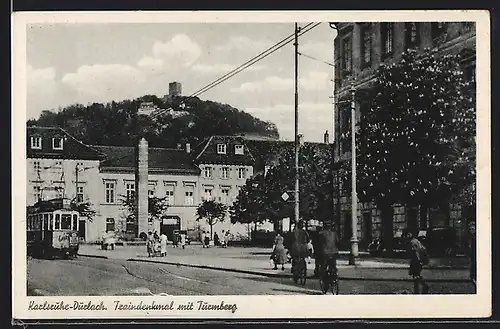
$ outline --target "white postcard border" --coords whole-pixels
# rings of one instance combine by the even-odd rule
[[[491,199],[490,93],[490,24],[488,11],[367,11],[245,12],[31,12],[17,12],[12,15],[12,79],[13,83],[12,96],[12,197],[12,267],[13,319],[91,319],[170,318],[195,319],[199,318],[226,319],[293,318],[297,319],[318,318],[452,318],[485,317],[491,315]],[[476,21],[477,59],[477,200],[478,212],[477,235],[477,260],[478,278],[476,295],[387,295],[291,296],[212,296],[92,297],[27,297],[25,217],[26,175],[26,142],[25,138],[26,104],[26,24],[31,23],[88,23],[119,22],[123,23],[236,22],[244,23],[257,22],[295,22],[321,21]],[[190,301],[196,302],[200,300],[215,303],[237,304],[237,312],[205,311],[117,311],[113,309],[116,299],[123,303],[162,303],[174,301],[175,305]],[[31,302],[65,303],[73,304],[75,300],[85,303],[89,301],[98,305],[102,300],[108,311],[41,311],[29,310]]]

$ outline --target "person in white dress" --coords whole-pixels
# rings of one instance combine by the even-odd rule
[[[167,254],[167,243],[168,239],[164,232],[160,236],[160,248],[161,248],[160,252],[162,257],[166,256]]]
[[[181,235],[180,233],[180,244],[183,250],[184,248],[185,250],[186,239],[186,235],[182,233]]]

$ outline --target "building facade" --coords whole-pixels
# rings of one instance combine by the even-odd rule
[[[27,205],[34,205],[37,201],[63,197],[80,202],[90,202],[93,206],[98,205],[100,189],[98,178],[99,174],[99,163],[105,158],[103,154],[81,143],[62,129],[58,128],[51,128],[29,127],[27,131],[27,192],[26,199]],[[97,236],[99,221],[90,221],[85,218],[81,218],[79,235],[83,237],[88,236]]]
[[[334,42],[335,64],[335,88],[334,92],[335,110],[335,136],[334,157],[336,164],[343,161],[350,162],[351,156],[351,141],[349,135],[351,128],[351,103],[351,89],[356,90],[356,123],[363,119],[361,115],[367,103],[362,99],[363,91],[369,89],[375,78],[376,71],[381,64],[399,61],[404,51],[410,48],[420,51],[427,49],[437,49],[440,54],[460,54],[462,60],[461,65],[467,78],[471,80],[475,80],[475,58],[476,48],[475,25],[470,22],[384,22],[370,23],[337,23],[338,34]],[[357,228],[361,246],[365,246],[375,237],[394,235],[404,229],[425,229],[432,226],[453,226],[462,227],[464,223],[460,221],[460,209],[451,204],[449,213],[443,213],[436,209],[406,208],[395,204],[393,219],[390,227],[383,227],[380,216],[380,211],[371,204],[358,203]],[[340,185],[335,203],[341,237],[345,240],[351,239],[351,208],[350,193]]]

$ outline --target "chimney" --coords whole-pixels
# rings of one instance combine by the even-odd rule
[[[136,192],[136,215],[138,227],[138,234],[143,232],[148,234],[149,227],[148,204],[148,143],[145,138],[141,138],[136,149],[135,178]]]
[[[329,143],[329,134],[327,129],[324,135],[324,143],[327,144]]]
[[[191,147],[190,143],[186,143],[186,153],[188,153],[188,155],[191,151]]]

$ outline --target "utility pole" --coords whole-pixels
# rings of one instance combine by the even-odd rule
[[[358,257],[358,250],[357,227],[357,202],[356,179],[356,153],[355,136],[356,114],[356,110],[355,97],[356,91],[353,86],[351,89],[351,152],[351,176],[352,182],[351,199],[352,203],[351,208],[352,222],[351,227],[352,225],[351,251],[349,261],[349,265],[355,265]]]
[[[75,197],[77,204],[78,202],[78,186],[79,180],[78,182],[79,174],[79,164],[77,161],[75,169],[75,182],[76,188]]]
[[[294,131],[295,137],[295,196],[294,200],[295,204],[295,223],[297,224],[299,220],[299,166],[299,150],[300,144],[298,130],[298,76],[298,58],[299,54],[298,49],[298,38],[299,28],[297,23],[295,23],[295,40],[294,44],[295,48],[295,127]]]

